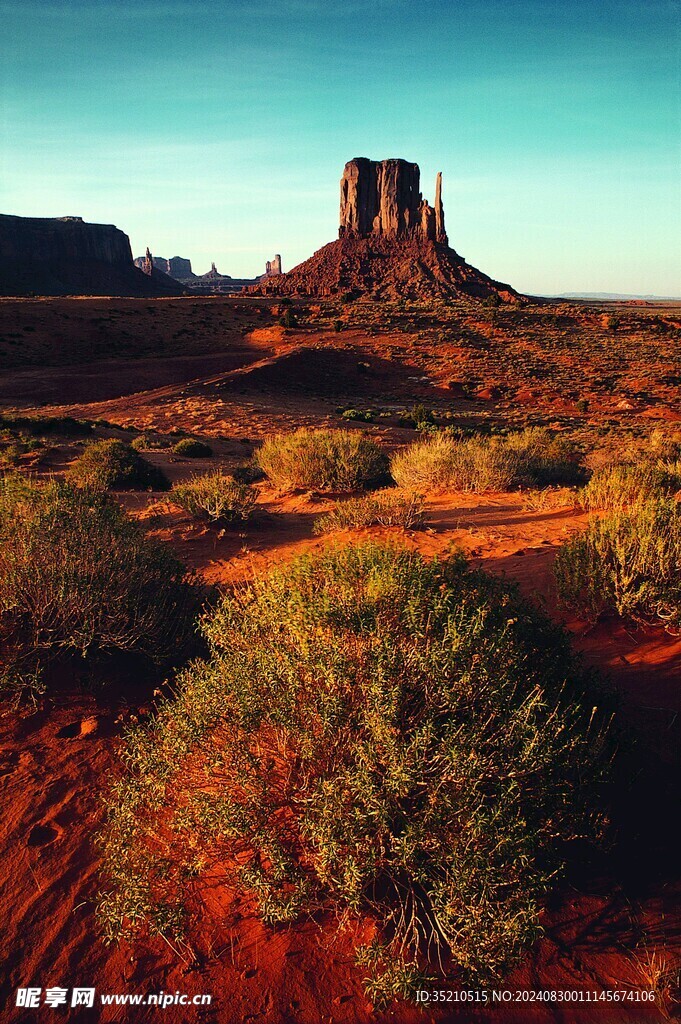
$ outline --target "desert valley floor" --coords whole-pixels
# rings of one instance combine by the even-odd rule
[[[592,461],[639,444],[654,430],[681,430],[681,305],[547,301],[497,307],[470,301],[423,304],[328,300],[278,305],[277,300],[238,296],[149,300],[100,298],[0,299],[0,411],[4,458],[20,471],[43,476],[61,473],[83,450],[86,440],[52,429],[39,444],[23,444],[24,418],[72,418],[92,424],[91,439],[148,437],[144,455],[176,482],[217,466],[230,470],[246,463],[265,436],[306,425],[363,430],[391,450],[414,441],[414,406],[441,423],[470,433],[544,425],[568,435]],[[7,991],[29,984],[92,984],[109,991],[212,992],[214,1005],[185,1016],[179,1007],[161,1012],[166,1021],[276,1022],[501,1021],[505,1024],[549,1024],[663,1021],[675,1013],[672,1002],[568,1005],[547,1002],[480,1008],[421,1009],[403,1003],[373,1011],[362,991],[361,976],[323,918],[280,929],[268,929],[235,902],[218,928],[208,921],[177,951],[160,937],[108,947],[99,939],[93,899],[99,888],[97,852],[90,841],[102,815],[101,797],[118,771],[117,752],[125,725],[149,716],[159,681],[125,672],[112,661],[106,688],[83,682],[77,663],[62,675],[49,698],[0,717],[1,891],[0,952]],[[115,494],[126,510],[209,584],[230,588],[304,551],[368,536],[386,538],[431,557],[460,547],[474,564],[518,582],[522,592],[567,626],[586,661],[610,678],[634,752],[614,810],[617,843],[590,863],[574,863],[544,911],[544,937],[504,983],[503,988],[650,989],[681,958],[681,897],[675,834],[681,690],[681,637],[656,625],[636,626],[613,619],[592,624],[569,617],[557,604],[552,566],[557,550],[588,518],[568,488],[500,493],[429,493],[424,528],[373,527],[317,536],[313,521],[333,507],[339,495],[311,492],[282,493],[261,480],[255,514],[246,525],[223,528],[202,524],[172,504],[168,493],[131,491]],[[214,453],[207,459],[174,454],[171,445],[184,435],[207,442]],[[98,1020],[127,1022],[126,1010],[110,1007]],[[136,1012],[135,1021],[157,1020],[159,1012],[148,1008]],[[30,1017],[18,1010],[5,1020],[47,1019],[51,1011]]]

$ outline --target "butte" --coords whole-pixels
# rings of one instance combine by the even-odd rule
[[[450,245],[445,227],[441,173],[437,174],[434,207],[420,193],[420,166],[402,159],[372,160],[361,156],[346,163],[340,183],[340,215],[339,238],[321,248],[310,258],[286,273],[267,278],[248,290],[249,294],[284,296],[329,296],[346,293],[391,299],[404,298],[413,299],[452,298],[466,296],[483,299],[495,296],[504,303],[515,303],[520,297],[511,286],[494,280],[466,262]]]

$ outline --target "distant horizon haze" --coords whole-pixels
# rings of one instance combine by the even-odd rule
[[[320,0],[209,0],[199,5],[185,0],[0,0],[0,212],[27,217],[81,216],[86,221],[114,224],[130,236],[134,258],[149,248],[155,255],[188,257],[196,274],[206,273],[213,261],[222,273],[245,279],[264,273],[265,261],[280,253],[287,271],[337,236],[340,176],[347,159],[400,157],[420,164],[422,195],[433,203],[436,172],[443,171],[443,200],[450,243],[470,264],[528,294],[595,293],[677,295],[681,293],[681,152],[679,8],[677,0],[576,0],[568,6],[557,0],[431,0],[350,0],[335,6]]]

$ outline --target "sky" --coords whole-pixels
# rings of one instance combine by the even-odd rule
[[[679,0],[171,0],[0,0],[0,212],[26,216],[78,215],[89,221],[115,224],[129,235],[135,257],[148,245],[156,256],[188,256],[197,274],[216,266],[233,277],[254,277],[277,252],[288,270],[337,236],[340,176],[347,159],[401,157],[420,164],[422,194],[433,203],[435,174],[442,170],[445,214],[450,243],[470,263],[525,292],[540,294],[587,291],[681,295],[681,8]]]

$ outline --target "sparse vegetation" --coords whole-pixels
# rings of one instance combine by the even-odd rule
[[[79,437],[86,436],[92,432],[92,425],[88,421],[78,420],[70,416],[62,417],[16,417],[0,416],[0,429],[18,430],[34,436],[53,435],[61,435],[69,437]]]
[[[137,451],[160,450],[167,449],[172,447],[172,440],[158,435],[144,433],[135,437],[131,442],[131,446]]]
[[[279,319],[279,324],[285,328],[294,328],[298,325],[298,321],[297,317],[291,308],[287,308]]]
[[[417,528],[423,525],[425,513],[422,495],[389,489],[339,502],[333,510],[315,521],[314,531],[317,535],[345,528],[369,527],[373,525],[388,526],[400,526],[407,529]]]
[[[207,458],[212,456],[213,452],[210,446],[204,442],[191,438],[183,438],[174,445],[172,450],[176,454],[190,458]]]
[[[257,495],[255,489],[218,470],[213,472],[197,476],[185,483],[174,486],[170,496],[172,501],[194,516],[206,518],[212,521],[222,521],[226,522],[245,521],[249,518],[255,506]]]
[[[575,507],[578,503],[577,490],[565,487],[546,487],[541,489],[531,488],[523,493],[523,506],[531,511],[540,512],[547,512],[563,508]]]
[[[291,922],[320,908],[375,919],[378,941],[357,951],[372,999],[412,993],[421,967],[432,971],[445,953],[472,984],[502,974],[539,932],[539,906],[556,876],[567,840],[597,836],[600,822],[594,787],[601,784],[604,735],[598,703],[571,654],[567,636],[500,581],[469,568],[462,557],[432,563],[408,552],[368,543],[301,558],[229,597],[202,624],[212,657],[181,672],[174,696],[162,702],[152,723],[129,732],[124,753],[125,777],[115,784],[100,842],[106,878],[98,912],[108,939],[144,928],[177,935],[205,872],[253,898],[266,924]]]
[[[131,490],[167,490],[170,485],[164,473],[145,459],[130,445],[116,439],[107,439],[90,444],[79,458],[70,466],[67,474],[69,481],[79,487],[104,490],[112,489]]]
[[[23,456],[42,450],[44,447],[44,443],[34,437],[23,435],[15,438],[6,438],[0,437],[0,464],[9,467],[17,466]]]
[[[107,495],[55,482],[40,485],[14,474],[0,480],[0,633],[5,644],[4,679],[15,684],[37,679],[43,666],[63,654],[91,655],[119,651],[139,653],[160,664],[176,654],[190,637],[196,601],[185,570],[166,547],[150,540]]]
[[[410,410],[406,410],[399,416],[399,426],[409,428],[422,430],[427,428],[435,423],[435,417],[432,410],[428,410],[423,404],[415,404]]]
[[[305,488],[335,491],[349,491],[378,485],[388,480],[388,458],[383,449],[360,431],[328,430],[312,430],[304,428],[289,434],[280,434],[267,438],[256,454],[257,462],[271,481],[276,485],[286,489]]]
[[[579,501],[582,507],[591,510],[599,509],[604,510],[621,509],[652,498],[661,497],[670,490],[671,474],[648,463],[632,464],[620,464],[605,465],[596,469],[588,483],[579,493]]]
[[[341,416],[347,420],[365,422],[373,422],[375,415],[372,410],[360,410],[353,408],[342,410]]]
[[[676,629],[681,623],[681,505],[668,496],[641,501],[626,508],[616,507],[604,517],[591,519],[585,532],[567,542],[559,552],[554,565],[558,592],[563,604],[592,620],[608,613],[643,621],[658,619]]]
[[[543,484],[555,482],[572,482],[579,473],[579,464],[571,444],[541,428],[531,428],[505,437],[483,437],[457,438],[449,433],[436,433],[395,454],[391,462],[391,474],[400,487],[420,490],[448,490],[471,491],[506,490],[521,484]]]

